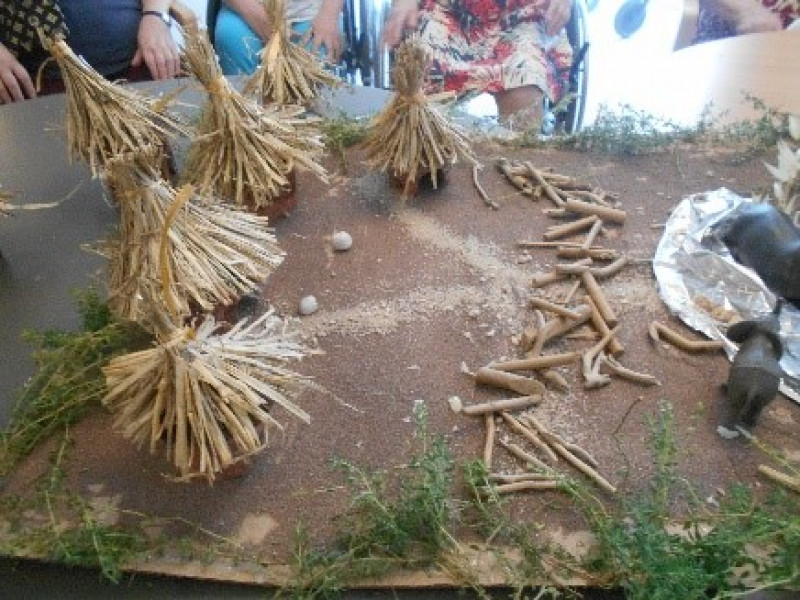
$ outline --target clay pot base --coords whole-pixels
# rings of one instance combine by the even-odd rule
[[[437,171],[436,186],[434,186],[430,171],[426,171],[419,175],[415,181],[407,182],[407,176],[395,173],[389,175],[390,182],[393,187],[403,192],[406,197],[413,197],[419,195],[420,192],[431,192],[440,189],[446,185],[447,181],[447,169],[441,169]]]
[[[294,171],[290,171],[287,175],[288,185],[278,196],[269,199],[267,203],[257,203],[253,197],[247,197],[242,206],[247,210],[260,216],[265,216],[270,220],[288,217],[297,205],[298,201],[296,194],[296,175]]]

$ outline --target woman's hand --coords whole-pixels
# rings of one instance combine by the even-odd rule
[[[342,0],[323,0],[318,13],[312,22],[309,36],[313,51],[319,53],[321,46],[325,48],[327,61],[334,63],[338,62],[342,52],[342,42],[339,24],[339,19],[343,4]]]
[[[416,30],[419,18],[419,10],[417,0],[396,0],[393,4],[392,9],[383,27],[382,39],[384,44],[390,47],[394,47],[401,41],[406,30]]]
[[[561,32],[568,22],[570,18],[573,3],[572,0],[551,0],[544,16],[545,32],[548,36],[553,36]]]
[[[180,72],[180,58],[177,46],[171,34],[170,28],[157,17],[144,15],[141,20],[138,33],[138,47],[131,66],[138,66],[145,63],[153,79],[160,80],[176,77]]]
[[[36,92],[31,78],[29,74],[12,53],[4,46],[0,43],[0,104],[5,104],[13,102],[22,101],[28,98],[32,98],[36,96]]]

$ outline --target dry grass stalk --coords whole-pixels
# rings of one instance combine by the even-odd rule
[[[298,44],[291,41],[291,31],[290,24],[286,16],[286,2],[282,0],[269,0],[262,2],[272,29],[269,40],[260,53],[260,65],[244,84],[244,93],[253,94],[262,99],[264,103],[274,102],[278,104],[307,103],[316,98],[323,86],[336,86],[342,82],[325,69],[317,54]]]
[[[208,313],[219,305],[231,304],[243,294],[257,288],[282,261],[284,254],[278,246],[266,219],[196,194],[190,185],[177,192],[165,181],[121,163],[111,167],[109,176],[120,206],[120,227],[117,241],[109,245],[109,304],[114,312],[124,319],[142,321],[148,303],[153,302],[165,307],[175,320],[199,309]]]
[[[129,88],[107,81],[81,58],[76,55],[63,39],[43,39],[43,44],[57,61],[65,85],[67,109],[66,130],[70,160],[77,158],[86,162],[94,176],[98,176],[113,158],[128,153],[137,153],[143,148],[159,147],[166,151],[167,139],[179,133],[187,134],[185,127],[164,112],[164,102],[150,99]]]
[[[190,145],[184,170],[185,180],[198,186],[203,192],[212,194],[238,205],[252,205],[257,208],[269,205],[273,200],[291,189],[291,176],[296,169],[306,169],[322,179],[326,178],[325,170],[317,161],[325,148],[314,120],[297,118],[305,110],[301,107],[262,107],[236,91],[222,73],[210,43],[205,35],[187,33],[184,57],[188,69],[207,91],[209,96],[203,111],[197,134]]]
[[[473,164],[477,162],[472,152],[465,132],[445,117],[421,91],[429,57],[413,35],[400,45],[395,52],[395,64],[391,74],[396,92],[380,113],[372,119],[364,144],[368,164],[384,171],[389,170],[391,175],[404,181],[404,195],[412,195],[420,177],[429,172],[434,188],[438,185],[438,173],[448,165],[454,164],[460,157]]]
[[[210,482],[226,467],[264,448],[270,427],[283,427],[269,412],[273,404],[281,407],[293,416],[306,423],[310,420],[308,414],[295,404],[294,398],[309,381],[284,366],[288,361],[301,358],[306,352],[287,331],[286,322],[269,310],[252,324],[242,321],[225,334],[215,335],[217,325],[211,316],[196,329],[176,328],[162,336],[163,343],[153,348],[113,359],[104,370],[108,390],[103,402],[116,413],[115,424],[125,437],[141,447],[147,444],[152,454],[164,443],[169,458],[184,479],[201,475]]]

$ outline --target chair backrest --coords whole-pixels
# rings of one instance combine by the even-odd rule
[[[206,24],[208,35],[212,45],[214,44],[214,36],[215,26],[218,14],[221,8],[221,4],[222,0],[208,0],[206,12]]]

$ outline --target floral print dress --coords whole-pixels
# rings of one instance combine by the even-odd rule
[[[432,59],[431,76],[427,91],[454,91],[459,94],[471,91],[492,93],[523,86],[534,85],[541,89],[550,100],[557,101],[566,90],[565,86],[572,60],[572,50],[565,32],[551,39],[545,33],[543,19],[550,0],[420,0],[419,40],[427,47]]]

